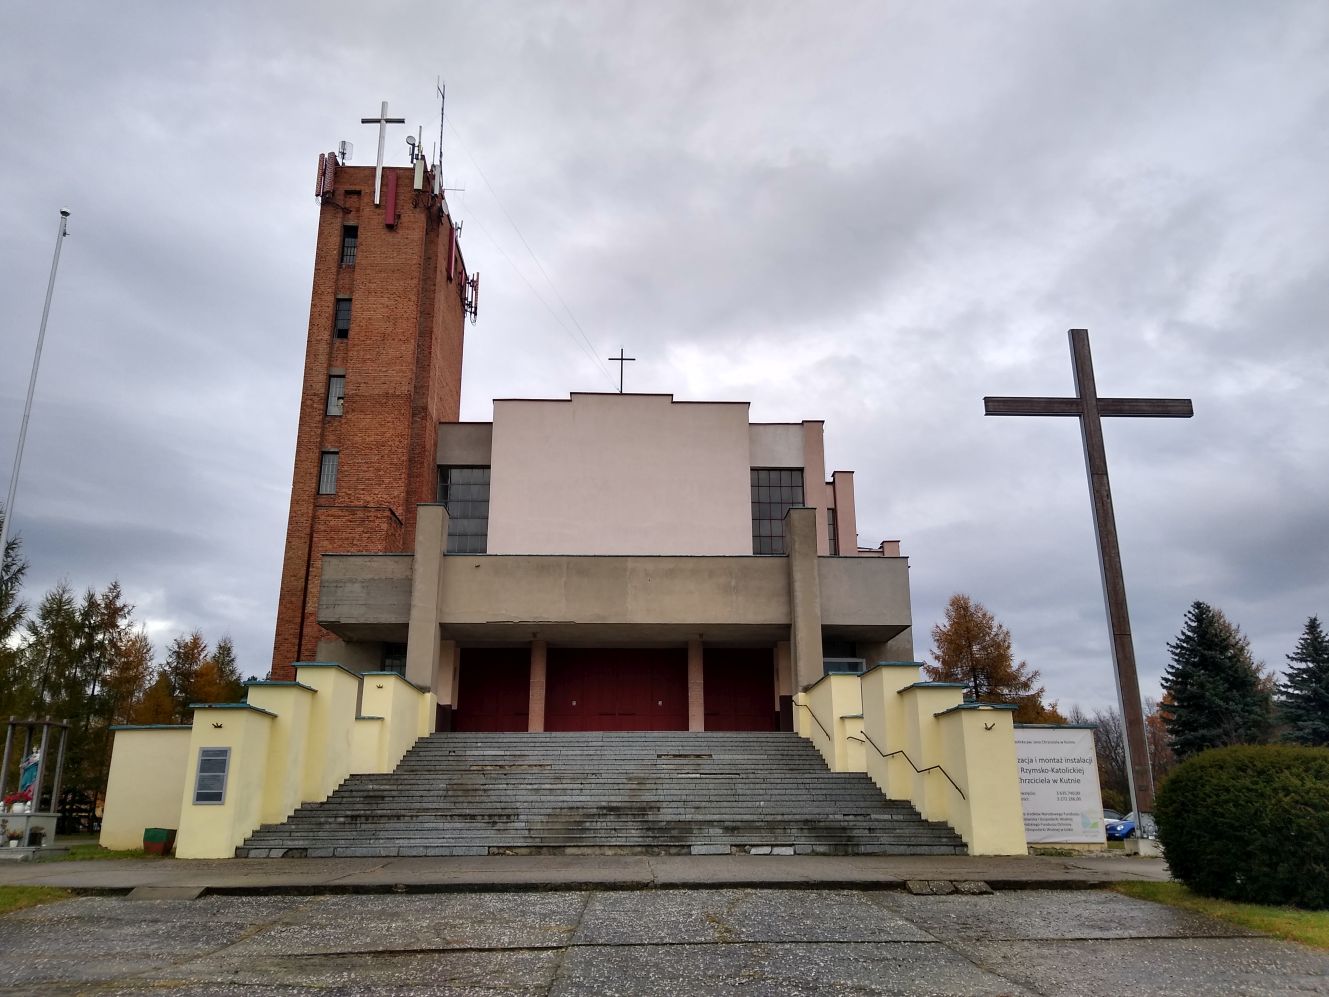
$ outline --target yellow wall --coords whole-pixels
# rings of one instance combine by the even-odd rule
[[[799,710],[806,715],[810,710],[816,719],[809,715],[800,726],[800,733],[812,740],[833,772],[865,771],[861,741],[850,738],[861,738],[863,705],[860,676],[854,675],[825,675],[803,693],[803,701],[807,708]]]
[[[1012,709],[980,704],[966,704],[942,713],[936,718],[942,750],[940,762],[965,793],[965,799],[954,798],[950,804],[951,823],[975,855],[1014,855],[1027,853],[1015,750]]]
[[[122,728],[116,731],[101,840],[108,848],[140,847],[144,827],[155,826],[178,829],[176,855],[189,858],[227,858],[260,824],[283,821],[300,803],[322,801],[353,770],[371,772],[391,771],[414,742],[433,727],[435,698],[392,673],[368,673],[362,695],[369,712],[381,714],[380,720],[357,719],[362,677],[333,665],[297,664],[299,682],[249,682],[247,703],[197,705],[192,727]],[[192,803],[199,753],[202,747],[231,747],[225,799],[222,805]]]
[[[377,716],[359,716],[355,720],[352,732],[352,754],[350,771],[354,773],[366,773],[380,771],[379,763],[382,753],[384,718]]]
[[[380,772],[392,770],[418,738],[429,733],[429,727],[421,723],[420,706],[423,693],[403,677],[392,672],[371,672],[362,676],[362,695],[361,714],[384,717],[375,768],[367,770]]]
[[[317,691],[312,705],[309,729],[309,749],[306,753],[301,798],[305,801],[322,801],[352,772],[353,748],[353,732],[358,705],[360,677],[336,664],[301,662],[296,664],[297,680]]]
[[[144,830],[150,826],[179,830],[182,794],[186,780],[188,747],[191,733],[189,726],[114,727],[114,738],[100,840],[102,847],[113,849],[142,848]]]
[[[312,687],[298,683],[257,682],[247,684],[247,703],[275,714],[270,735],[269,749],[271,761],[264,789],[261,823],[276,823],[285,820],[302,802],[303,778],[309,746],[309,724],[316,692]]]
[[[872,667],[862,678],[862,697],[864,718],[863,733],[867,742],[865,751],[866,771],[887,797],[895,799],[910,799],[913,787],[913,769],[899,752],[905,749],[905,699],[897,693],[919,680],[921,664],[916,662],[902,663],[889,662]]]
[[[180,858],[233,858],[236,846],[260,824],[269,770],[269,747],[274,718],[272,714],[245,704],[214,704],[196,707],[188,750],[184,797],[181,805],[176,854]],[[223,804],[194,804],[193,799],[200,749],[224,747],[231,749]]]

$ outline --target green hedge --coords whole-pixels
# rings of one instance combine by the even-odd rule
[[[1242,746],[1206,751],[1188,760],[1173,771],[1159,789],[1156,804],[1158,831],[1172,875],[1197,893],[1231,900],[1329,910],[1329,749],[1274,746]]]

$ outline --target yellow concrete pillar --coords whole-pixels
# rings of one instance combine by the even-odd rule
[[[239,844],[260,825],[270,762],[270,738],[274,716],[267,711],[245,703],[200,704],[195,707],[189,747],[188,763],[175,852],[178,858],[231,858]],[[200,761],[210,770],[200,774]],[[200,798],[200,789],[209,791]]]
[[[306,801],[320,801],[325,799],[352,770],[353,748],[353,735],[360,691],[360,676],[334,663],[297,662],[295,666],[297,681],[314,689],[317,693],[312,702],[301,800]]]
[[[963,702],[964,683],[917,682],[901,690],[898,694],[902,699],[905,725],[904,748],[913,764],[920,771],[942,763],[940,732],[934,715]],[[913,773],[909,798],[925,819],[948,821],[951,803],[960,799],[955,789],[939,770]]]
[[[316,693],[313,687],[294,681],[257,681],[246,683],[247,695],[246,700],[250,705],[266,710],[274,715],[270,736],[270,763],[263,796],[262,823],[273,823],[285,820],[303,801],[303,781],[309,747],[309,727]]]
[[[367,771],[391,772],[404,755],[418,739],[429,731],[420,730],[420,700],[429,698],[427,693],[393,671],[367,671],[361,680],[360,713],[364,717],[383,717],[375,763],[377,767]]]
[[[964,792],[964,800],[952,801],[950,822],[974,855],[1018,855],[1027,853],[1013,725],[1014,706],[972,703],[965,703],[942,712],[936,716],[942,748],[942,763]]]
[[[922,663],[910,661],[878,661],[870,664],[862,679],[863,729],[865,740],[866,771],[886,796],[893,799],[909,800],[913,787],[913,769],[899,752],[906,749],[905,699],[899,695],[900,691],[919,681]]]
[[[690,731],[701,731],[705,729],[703,646],[701,640],[694,638],[687,641],[687,675],[688,721]]]

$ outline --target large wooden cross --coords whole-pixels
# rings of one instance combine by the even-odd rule
[[[984,397],[985,414],[1003,416],[1075,416],[1080,420],[1118,690],[1123,722],[1132,807],[1137,814],[1153,812],[1153,789],[1142,708],[1102,432],[1101,417],[1144,417],[1191,418],[1194,410],[1190,399],[1100,398],[1096,390],[1087,329],[1071,329],[1069,333],[1076,397]]]

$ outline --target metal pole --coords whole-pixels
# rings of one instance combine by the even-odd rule
[[[60,739],[52,791],[52,801],[51,810],[58,815],[60,814],[60,805],[59,800],[67,738],[69,731],[68,721],[61,723]]]
[[[61,210],[61,217],[34,357],[11,478],[0,524],[0,570],[2,570],[4,553],[6,549],[12,520],[20,468],[46,329],[63,239],[66,235],[66,228],[69,211]]]
[[[3,757],[3,763],[0,767],[0,801],[2,801],[5,794],[6,785],[11,757],[14,729],[16,718],[11,715],[8,720]]]
[[[29,813],[35,813],[41,810],[41,802],[42,788],[46,771],[46,759],[48,747],[50,724],[50,718],[46,717],[43,722],[40,753],[38,759],[36,776],[33,786],[33,799],[30,805]]]

